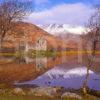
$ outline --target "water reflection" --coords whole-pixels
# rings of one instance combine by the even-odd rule
[[[86,71],[86,67],[81,67],[71,68],[69,69],[65,67],[66,68],[60,67],[62,66],[58,66],[52,69],[40,76],[36,79],[31,81],[28,81],[23,83],[19,83],[16,85],[22,85],[22,86],[26,84],[27,86],[30,85],[32,86],[33,83],[33,85],[36,84],[39,86],[59,86],[67,88],[71,88],[78,89],[82,87],[84,79],[85,79]],[[88,84],[91,89],[93,89],[100,90],[100,74],[98,75],[91,70],[90,70],[89,74],[90,72],[89,82]]]
[[[47,57],[43,57],[45,58],[36,58],[36,69],[38,70],[42,70],[40,69],[46,68],[47,64]]]
[[[30,64],[31,63],[35,64],[37,70],[40,70],[47,67],[47,62],[48,58],[46,57],[37,57],[35,58],[25,57],[26,64]]]
[[[49,58],[45,57],[40,57],[42,58],[37,58],[31,59],[33,58],[27,58],[27,63],[12,63],[2,64],[0,67],[0,82],[3,83],[9,83],[20,82],[25,81],[32,80],[36,78],[44,73],[55,66],[61,64],[62,62],[61,63],[61,59],[60,57],[56,57],[54,61],[54,58],[52,57]]]
[[[27,86],[31,85],[32,87],[35,84],[41,86],[61,86],[67,88],[74,88],[76,89],[82,87],[84,79],[85,79],[86,73],[86,67],[82,67],[82,66],[78,61],[76,56],[70,56],[66,57],[69,59],[64,59],[66,60],[62,61],[62,57],[58,56],[60,57],[39,57],[35,58],[25,57],[25,63],[17,64],[18,63],[3,64],[0,67],[0,82],[3,83],[9,83],[16,84],[17,86],[21,85],[20,86],[26,85]],[[99,66],[97,67],[91,67],[90,72],[89,80],[88,84],[90,88],[98,90],[100,90],[100,70]],[[100,63],[99,64],[96,65],[99,65]]]

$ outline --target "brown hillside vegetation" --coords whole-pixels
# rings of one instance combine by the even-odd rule
[[[55,49],[59,49],[64,48],[62,49],[69,48],[70,48],[70,45],[66,45],[66,43],[62,40],[58,38],[53,36],[53,35],[48,34],[48,33],[37,26],[36,25],[24,22],[18,22],[13,24],[14,28],[13,30],[13,34],[11,35],[6,36],[5,40],[8,41],[13,41],[13,45],[11,46],[15,46],[15,44],[22,40],[26,41],[31,44],[34,44],[39,37],[43,37],[47,42],[47,45],[48,49],[54,48]],[[5,44],[8,48],[9,47],[7,43],[7,46],[5,42]]]

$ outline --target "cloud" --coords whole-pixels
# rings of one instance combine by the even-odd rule
[[[55,23],[64,24],[79,25],[83,25],[86,21],[87,23],[87,21],[89,17],[93,11],[93,9],[89,6],[82,3],[77,3],[73,4],[64,4],[58,5],[50,9],[44,11],[36,12],[33,13],[29,16],[27,21],[30,22],[37,24],[46,24]]]

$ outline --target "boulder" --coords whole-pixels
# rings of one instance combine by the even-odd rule
[[[4,94],[5,92],[5,90],[4,89],[0,89],[0,94]]]
[[[19,88],[16,88],[12,90],[12,94],[17,95],[25,95],[25,91],[24,93],[23,89]]]
[[[31,87],[29,94],[32,94],[36,96],[49,96],[50,97],[61,96],[62,90],[62,88],[57,88],[59,87],[55,88],[57,87],[39,87],[32,89]]]
[[[61,98],[74,98],[78,100],[81,100],[83,98],[81,96],[75,93],[68,92],[64,92],[66,93],[62,94]]]

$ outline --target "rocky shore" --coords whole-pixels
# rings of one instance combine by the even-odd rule
[[[48,98],[51,98],[51,100],[99,100],[100,98],[100,91],[95,91],[91,90],[93,91],[88,93],[90,94],[83,95],[80,88],[80,90],[68,89],[66,89],[62,87],[43,87],[27,88],[23,88],[15,87],[17,88],[5,89],[0,89],[0,97],[5,96],[17,96],[17,97],[21,96],[25,97],[26,96],[31,96],[32,98],[36,97],[39,99],[27,99],[30,100],[41,100],[41,98],[45,97],[46,98],[42,100],[49,100]],[[23,99],[19,99],[17,100],[21,100]]]

